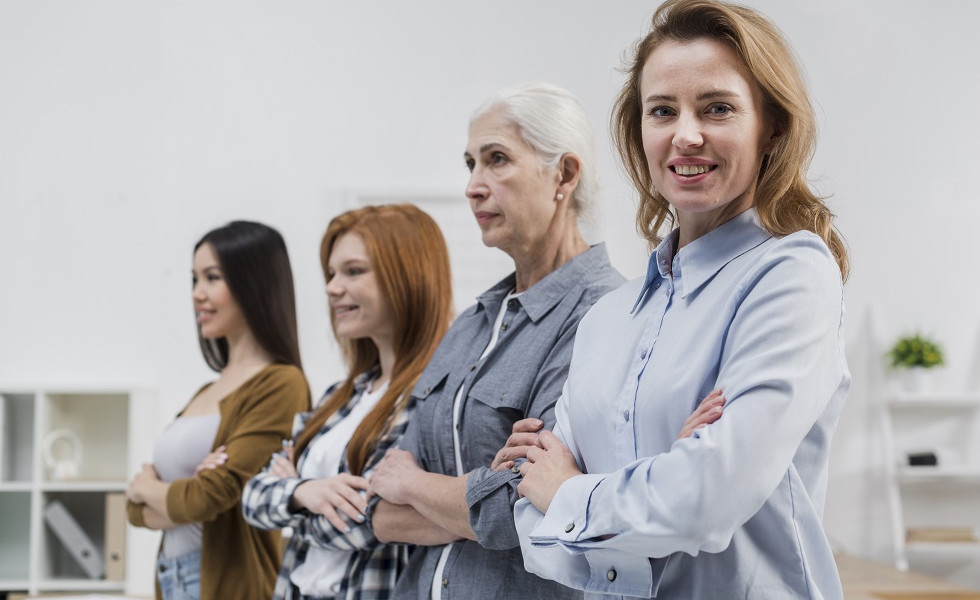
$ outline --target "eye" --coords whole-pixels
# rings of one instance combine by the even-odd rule
[[[362,274],[366,272],[366,269],[359,267],[349,267],[347,270],[347,275],[351,277],[355,277]]]
[[[208,282],[216,282],[221,281],[221,276],[218,274],[214,273],[210,273],[206,275],[206,277]]]
[[[713,104],[709,106],[706,112],[712,116],[725,116],[731,113],[734,109],[729,105],[721,103]]]
[[[504,164],[508,162],[507,156],[500,152],[493,152],[490,156],[490,163],[494,165],[500,165]]]
[[[670,107],[664,106],[655,106],[649,109],[647,114],[655,118],[664,118],[669,117],[674,115],[674,111]]]
[[[472,173],[475,167],[475,161],[471,158],[466,158],[465,160],[465,164],[468,171]]]

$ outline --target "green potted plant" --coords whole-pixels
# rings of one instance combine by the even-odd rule
[[[934,340],[919,333],[902,336],[896,341],[887,354],[891,368],[901,371],[904,375],[905,387],[910,391],[920,391],[925,387],[928,371],[945,363],[944,353],[940,345]]]

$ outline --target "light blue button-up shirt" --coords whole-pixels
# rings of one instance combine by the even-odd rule
[[[545,516],[524,498],[516,505],[515,518],[528,571],[592,593],[644,598],[699,599],[837,599],[843,597],[834,558],[822,528],[830,440],[849,387],[842,332],[843,292],[839,267],[821,239],[806,231],[775,239],[761,227],[756,210],[749,210],[675,252],[677,232],[668,237],[651,257],[646,279],[632,281],[601,299],[580,323],[567,384],[557,408],[556,434],[567,444],[585,474],[568,480],[559,489]],[[681,441],[676,439],[683,424],[702,398],[719,387],[728,401],[721,419]]]

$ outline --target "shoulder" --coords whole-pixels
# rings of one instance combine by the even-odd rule
[[[307,381],[302,371],[294,365],[274,364],[267,367],[253,378],[248,385],[247,395],[258,401],[273,397],[280,399],[293,399],[291,403],[303,410],[308,407],[309,399],[309,390]]]
[[[809,287],[816,286],[838,289],[842,289],[843,284],[839,267],[832,253],[820,237],[809,231],[800,231],[783,237],[773,237],[757,248],[750,260],[752,270],[758,273],[759,281],[768,281],[776,284],[775,279],[787,279],[792,283]]]
[[[618,316],[624,317],[629,315],[631,309],[636,302],[642,289],[645,280],[642,276],[622,283],[606,293],[590,308],[583,319],[581,327],[596,326],[601,327],[603,323]]]

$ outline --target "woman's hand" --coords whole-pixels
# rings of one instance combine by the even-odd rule
[[[542,446],[529,448],[527,452],[527,462],[521,465],[520,470],[523,479],[518,486],[520,496],[528,498],[534,506],[543,513],[546,513],[559,487],[567,480],[581,473],[573,456],[566,446],[551,431],[543,431],[537,435]]]
[[[696,410],[686,420],[677,439],[682,439],[691,436],[695,430],[703,427],[718,420],[722,415],[724,405],[726,400],[722,395],[721,390],[714,390],[701,402]]]
[[[375,468],[370,478],[369,496],[377,495],[394,504],[410,504],[410,495],[412,482],[415,475],[422,472],[413,455],[406,451],[395,448],[390,448],[383,459]]]
[[[367,490],[369,484],[367,479],[347,473],[342,473],[333,477],[305,481],[295,488],[291,501],[291,508],[302,507],[316,514],[322,515],[335,527],[340,531],[349,532],[350,528],[339,513],[345,514],[354,521],[363,522],[367,503],[360,490]],[[277,460],[291,464],[285,457],[277,456]]]
[[[202,461],[195,469],[195,475],[204,470],[213,469],[225,463],[228,457],[225,446],[221,445],[205,457]]]
[[[291,478],[295,478],[299,477],[294,461],[294,451],[292,445],[284,446],[282,451],[277,453],[273,456],[271,465],[268,472],[273,475],[281,479]]]
[[[144,463],[140,472],[138,472],[129,485],[126,491],[126,495],[127,499],[134,503],[141,504],[146,503],[146,496],[149,492],[152,485],[161,481],[152,464],[148,463]]]
[[[498,451],[491,464],[490,469],[497,471],[503,471],[513,467],[516,459],[526,458],[528,450],[533,447],[541,448],[537,433],[544,425],[543,421],[535,418],[527,418],[516,422],[512,427],[512,432],[503,448]]]

